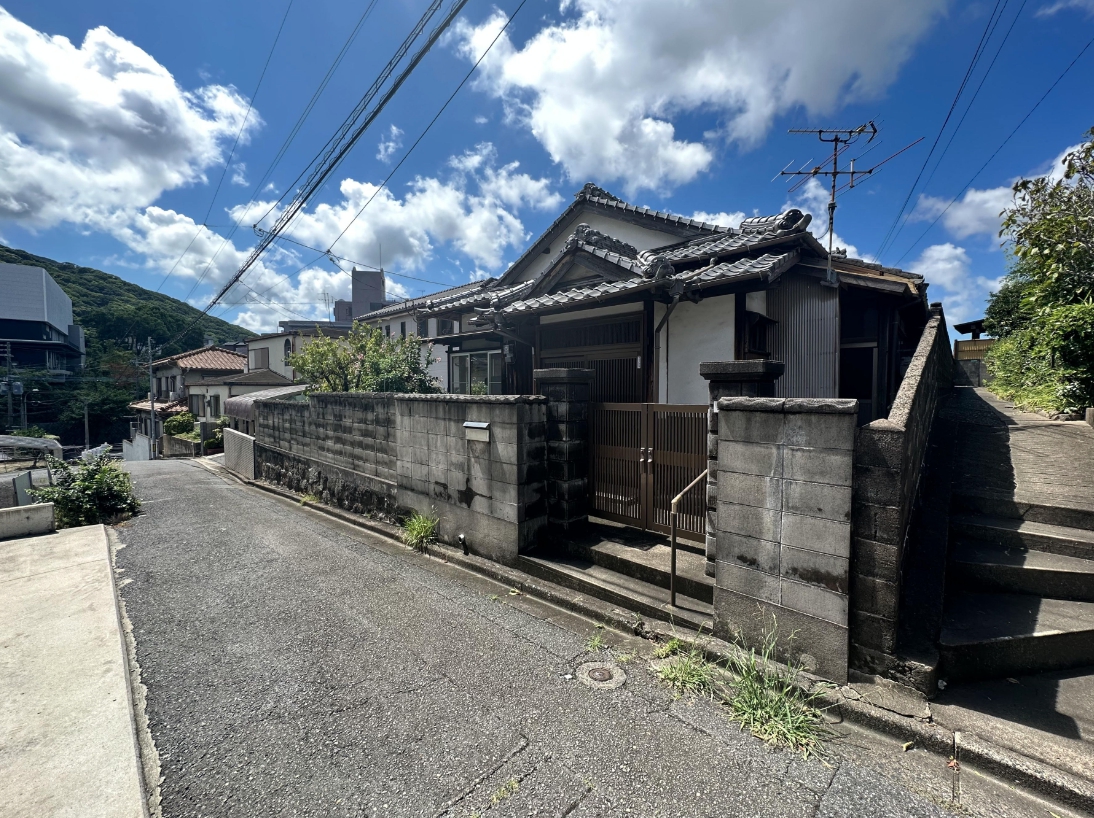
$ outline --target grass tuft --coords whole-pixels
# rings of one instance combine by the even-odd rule
[[[596,631],[587,641],[585,647],[587,652],[597,652],[607,647],[607,645],[599,631]]]
[[[435,514],[423,515],[418,512],[414,512],[402,524],[402,536],[405,544],[418,551],[424,552],[429,545],[437,541],[437,530],[439,519]]]
[[[653,655],[655,659],[664,659],[675,655],[681,652],[686,646],[684,642],[676,637],[672,637],[666,642],[661,644],[654,650]]]
[[[819,687],[806,691],[798,680],[803,669],[800,665],[780,666],[776,664],[777,631],[772,628],[765,631],[759,653],[753,649],[735,656],[729,661],[729,669],[736,678],[732,685],[732,694],[727,702],[732,718],[755,736],[773,745],[786,747],[807,757],[817,753],[826,731],[821,710],[816,706],[824,691]]]
[[[656,655],[669,660],[655,669],[661,681],[669,686],[678,697],[687,694],[698,695],[713,699],[720,691],[718,665],[708,661],[700,648],[696,646],[687,647],[683,642],[674,638],[660,647]]]
[[[321,502],[321,498],[313,493],[306,493],[301,496],[299,501],[300,505],[304,505],[308,503],[316,504]]]

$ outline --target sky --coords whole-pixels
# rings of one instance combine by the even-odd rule
[[[742,218],[797,207],[815,214],[811,230],[826,243],[828,191],[815,180],[792,192],[779,170],[817,165],[828,151],[813,135],[789,134],[791,128],[879,126],[877,138],[851,146],[843,157],[867,168],[922,137],[921,141],[839,195],[834,242],[855,256],[923,274],[952,323],[979,317],[1008,266],[998,226],[1015,179],[1052,172],[1094,123],[1094,46],[1094,0],[1006,0],[960,3],[943,0],[719,0],[469,0],[464,10],[284,235],[250,270],[211,312],[254,331],[273,330],[280,319],[327,318],[334,298],[348,298],[352,264],[384,267],[390,296],[415,296],[503,272],[589,181],[634,203],[734,227]],[[428,6],[428,0],[246,0],[151,4],[134,0],[10,1],[0,7],[0,243],[59,260],[95,267],[203,308],[250,254],[257,238],[251,226],[276,220],[321,152]],[[481,57],[481,62],[442,113],[441,108]]]

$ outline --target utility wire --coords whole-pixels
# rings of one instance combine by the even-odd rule
[[[1033,114],[1070,71],[1079,60],[1094,43],[1094,37],[1083,46],[1078,54],[1050,86],[1027,113],[964,186],[950,201],[896,262],[897,266],[912,251],[942,217],[965,192],[1018,131]]]
[[[304,188],[283,211],[272,229],[268,231],[262,231],[257,245],[233,276],[223,286],[190,326],[196,324],[244,275],[306,204],[316,193],[346,157],[353,146],[392,99],[406,80],[464,7],[468,0],[455,0],[441,23],[430,35],[389,88],[387,92],[360,124],[339,143],[330,145],[323,158],[322,164],[315,168]],[[397,61],[401,60],[440,5],[440,0],[436,0],[423,16],[406,41],[396,52]],[[344,125],[338,133],[346,133],[348,127]],[[385,69],[385,74],[392,73]]]
[[[990,16],[969,64],[941,126],[923,163],[905,198],[897,215],[884,236],[874,256],[880,259],[882,253],[886,248],[899,224],[920,180],[930,161],[968,83],[981,57],[990,33],[993,29],[993,22],[1000,11],[1000,5],[1005,0],[996,0],[995,8]]]
[[[528,0],[522,0],[501,29],[447,99],[420,135],[395,166],[381,184],[331,243],[327,249],[328,254],[333,247],[345,234],[352,225],[381,191],[386,188],[388,183],[444,112],[448,106],[471,77],[480,64],[523,7]]]

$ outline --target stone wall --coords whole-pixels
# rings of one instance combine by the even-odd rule
[[[985,360],[979,359],[954,360],[954,371],[953,375],[954,385],[980,387],[991,383],[992,377]]]
[[[558,530],[568,531],[588,521],[589,404],[594,373],[591,369],[557,369],[535,369],[533,376],[537,390],[547,398],[545,444],[546,488],[549,525]]]
[[[851,603],[850,616],[851,666],[861,671],[885,675],[894,671],[901,575],[909,521],[919,493],[919,481],[927,451],[928,440],[941,396],[952,387],[954,363],[945,320],[939,305],[932,305],[932,315],[924,330],[888,418],[877,420],[857,430],[854,454],[854,496],[852,520]]]
[[[546,398],[529,396],[400,395],[363,393],[311,395],[307,403],[263,402],[256,403],[255,466],[259,478],[320,497],[323,502],[351,511],[397,517],[412,510],[438,515],[441,541],[456,543],[462,533],[471,551],[508,563],[535,541],[547,521],[544,477]]]

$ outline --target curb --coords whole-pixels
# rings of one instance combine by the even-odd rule
[[[1094,783],[1037,760],[1000,747],[972,733],[949,730],[937,724],[902,715],[847,697],[840,688],[821,695],[821,701],[849,723],[889,735],[904,742],[912,742],[933,753],[959,761],[1065,805],[1094,814]],[[657,642],[684,637],[685,641],[702,640],[699,646],[711,661],[723,662],[737,654],[738,648],[711,635],[701,635],[686,626],[645,621],[639,614],[535,578],[524,572],[444,544],[434,544],[425,554],[474,572],[613,628]],[[396,526],[365,518],[326,505],[301,500],[299,496],[285,489],[242,477],[223,466],[199,464],[211,471],[225,474],[239,482],[306,507],[403,545]],[[832,684],[823,678],[803,674],[811,684]]]

